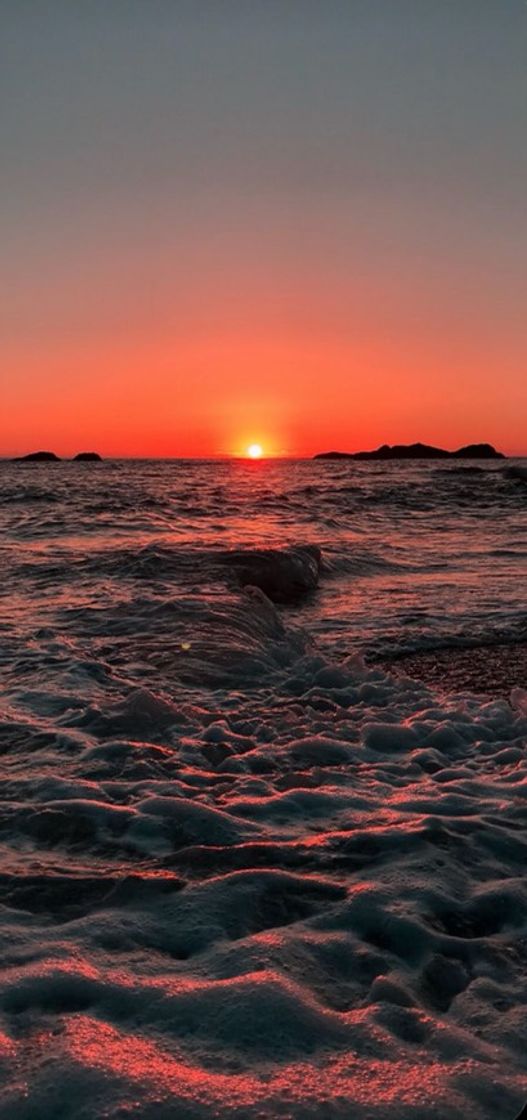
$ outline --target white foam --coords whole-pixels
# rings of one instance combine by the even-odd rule
[[[44,502],[8,502],[6,526],[16,559],[10,578],[26,580],[13,599],[13,615],[5,623],[0,659],[7,672],[2,718],[0,1053],[0,1120],[207,1119],[264,1120],[512,1120],[527,1097],[525,1042],[527,910],[527,706],[523,689],[492,703],[467,693],[449,696],[411,678],[397,678],[349,653],[387,621],[382,640],[425,643],[442,633],[441,594],[430,556],[416,558],[411,580],[422,578],[419,595],[408,582],[409,554],[380,550],[374,522],[385,528],[382,510],[423,513],[436,488],[453,515],[448,487],[473,486],[469,479],[421,478],[415,490],[386,476],[350,487],[342,473],[312,496],[290,495],[296,539],[311,538],[315,513],[347,528],[331,554],[311,616],[322,645],[305,629],[308,607],[280,613],[260,591],[233,593],[217,581],[218,551],[207,527],[189,559],[170,540],[135,543],[137,508],[145,493],[114,486],[101,468],[110,497],[85,491],[78,533],[95,540],[94,516],[114,535],[124,522],[131,539],[64,544],[66,491],[47,513]],[[184,496],[181,466],[152,483],[153,518],[168,508],[173,487],[182,508],[199,503],[195,487]],[[500,470],[476,479],[480,505],[492,488],[517,520],[524,490]],[[228,517],[229,485],[215,497],[209,480],[203,500],[208,525]],[[360,508],[365,539],[352,555],[350,519]],[[224,546],[250,550],[251,517]],[[460,643],[472,624],[461,594],[459,625]],[[267,497],[284,519],[284,499],[274,489]],[[235,519],[246,509],[239,494],[230,511]],[[184,531],[172,509],[170,533]],[[495,557],[492,565],[513,565],[514,557]]]

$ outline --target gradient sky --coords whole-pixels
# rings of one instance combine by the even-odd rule
[[[353,449],[418,438],[450,447],[473,440],[489,440],[510,453],[527,453],[526,297],[527,293],[527,4],[518,0],[0,0],[0,112],[2,267],[0,310],[0,454],[14,454],[45,446],[65,455],[87,447],[108,455],[214,455],[240,451],[256,439],[271,453],[306,455],[330,447]]]

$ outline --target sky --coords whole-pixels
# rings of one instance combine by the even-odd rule
[[[37,0],[0,0],[0,223],[2,248],[0,306],[0,455],[46,448],[65,455],[88,449],[115,456],[210,456],[241,453],[255,441],[268,453],[301,456],[332,448],[350,450],[418,439],[448,447],[486,439],[510,454],[527,454],[527,389],[525,311],[527,288],[527,4],[522,0]]]

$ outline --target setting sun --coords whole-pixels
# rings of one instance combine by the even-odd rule
[[[262,445],[256,443],[250,444],[247,449],[247,456],[252,459],[258,459],[262,457],[263,452]]]

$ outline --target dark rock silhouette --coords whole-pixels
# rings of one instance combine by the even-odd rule
[[[320,549],[316,546],[307,545],[281,550],[274,549],[262,550],[233,551],[224,554],[224,560],[235,569],[239,581],[242,586],[257,586],[272,600],[281,603],[294,602],[316,588],[318,583],[321,561]]]
[[[389,445],[385,444],[374,450],[370,451],[348,452],[332,451],[320,453],[314,456],[315,459],[331,460],[342,459],[369,460],[416,459],[447,459],[458,458],[481,459],[503,459],[507,457],[487,443],[470,444],[454,451],[449,451],[418,442],[410,445]]]
[[[36,451],[23,456],[17,456],[12,460],[16,462],[59,462],[63,460],[53,452],[49,451]],[[82,461],[89,462],[102,461],[102,457],[96,452],[91,451],[89,452],[81,452],[74,456],[73,461]]]
[[[48,451],[36,451],[23,456],[18,456],[12,461],[23,462],[56,462],[61,461],[59,456],[52,452]]]
[[[496,459],[496,458],[503,459],[507,457],[504,454],[498,451],[491,445],[487,443],[479,443],[465,446],[450,454],[454,457],[461,458],[467,458],[484,459],[489,458]]]

